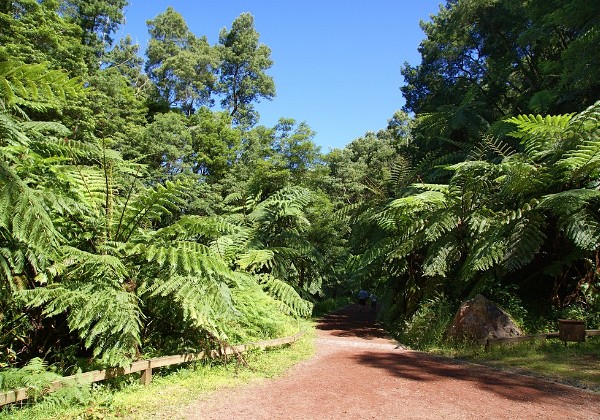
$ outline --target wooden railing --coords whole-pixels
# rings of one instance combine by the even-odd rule
[[[523,342],[527,341],[544,340],[551,338],[559,338],[559,332],[550,332],[541,334],[518,336],[514,337],[496,338],[489,338],[483,339],[478,341],[478,344],[484,345],[487,350],[493,346],[507,344],[511,344]],[[585,330],[586,336],[600,336],[600,330]]]
[[[292,343],[298,340],[306,333],[302,331],[292,336],[234,346],[225,347],[207,352],[166,356],[134,362],[127,367],[112,368],[87,372],[62,378],[52,382],[44,389],[43,394],[50,393],[70,384],[86,384],[133,373],[142,372],[140,380],[142,384],[147,385],[151,382],[153,369],[190,362],[197,361],[208,358],[214,358],[229,355],[243,353],[250,349],[259,348],[263,349]],[[0,392],[0,406],[28,399],[31,389],[27,387]]]

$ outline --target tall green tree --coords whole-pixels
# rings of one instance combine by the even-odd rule
[[[257,120],[256,112],[253,108],[253,103],[258,101],[262,98],[269,99],[275,97],[275,84],[272,78],[265,73],[272,66],[271,51],[266,45],[259,43],[259,34],[255,29],[253,16],[248,13],[243,13],[235,19],[230,30],[223,28],[220,33],[218,49],[220,53],[219,81],[217,90],[224,96],[221,102],[223,108],[228,110],[236,123],[242,123],[251,124]]]
[[[134,44],[130,36],[128,35],[116,44],[114,48],[102,56],[102,68],[114,68],[117,70],[130,81],[130,84],[138,90],[149,91],[149,84],[147,80],[147,76],[142,73],[143,67],[144,59],[139,56],[139,44]]]
[[[405,111],[413,112],[419,116],[416,129],[417,139],[426,152],[442,148],[446,151],[460,151],[463,144],[470,148],[489,127],[492,123],[505,117],[528,112],[559,113],[580,111],[599,99],[599,79],[586,70],[593,67],[599,58],[595,45],[600,23],[600,8],[599,4],[576,0],[547,2],[540,0],[525,2],[513,0],[490,1],[486,0],[448,1],[430,21],[420,23],[426,35],[419,48],[422,59],[418,66],[405,65],[402,71],[406,84],[401,89],[406,99]],[[577,69],[579,77],[574,77],[573,69]]]
[[[53,69],[66,69],[72,77],[80,77],[86,75],[88,71],[86,59],[89,51],[81,42],[82,31],[80,27],[63,19],[58,13],[59,3],[54,1],[19,0],[21,1],[3,1],[0,10],[0,61],[19,61],[30,64],[49,63]]]
[[[167,10],[148,22],[150,38],[146,53],[147,57],[145,69],[150,78],[155,84],[157,96],[157,101],[167,107],[179,107],[186,115],[191,115],[198,106],[211,103],[211,95],[215,81],[214,73],[218,63],[217,56],[205,37],[198,38],[191,32],[182,16],[170,6]]]
[[[113,35],[121,24],[125,21],[124,8],[130,3],[126,0],[61,0],[61,13],[77,24],[82,30],[82,34],[81,43],[89,47],[93,53],[96,60],[89,63],[93,69],[97,66],[97,61],[113,43]]]

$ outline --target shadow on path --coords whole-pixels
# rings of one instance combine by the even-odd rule
[[[416,382],[433,382],[456,381],[473,384],[476,388],[496,394],[508,400],[526,402],[556,402],[557,395],[562,400],[569,400],[573,403],[583,395],[581,390],[532,377],[497,370],[452,359],[435,356],[420,352],[409,351],[389,353],[376,352],[357,354],[354,358],[358,364],[371,366],[376,369],[385,370],[386,374]],[[587,394],[589,398],[594,398],[593,394]]]
[[[331,336],[348,337],[356,337],[368,340],[375,339],[384,339],[389,337],[376,320],[376,313],[371,312],[368,306],[364,312],[359,312],[359,305],[349,305],[333,313],[327,315],[320,319],[317,325],[317,329],[328,332]]]
[[[416,351],[398,351],[399,346],[394,350],[385,350],[376,347],[361,349],[349,357],[356,365],[373,369],[381,372],[375,376],[396,378],[419,384],[429,384],[446,389],[450,392],[464,393],[466,389],[475,389],[494,394],[508,401],[556,406],[575,406],[580,408],[594,400],[590,413],[598,412],[600,399],[597,395],[574,388],[533,377],[502,371],[478,365]],[[322,336],[353,338],[357,341],[368,340],[372,341],[390,338],[376,320],[376,314],[369,312],[368,306],[365,312],[360,312],[358,305],[350,305],[324,317],[316,325]]]

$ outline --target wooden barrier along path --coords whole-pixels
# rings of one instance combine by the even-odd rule
[[[152,370],[157,368],[202,360],[206,358],[214,358],[229,355],[243,353],[250,349],[257,348],[263,349],[292,343],[299,340],[307,331],[302,331],[292,336],[234,346],[223,347],[222,349],[190,354],[185,354],[166,356],[133,362],[127,367],[112,368],[87,372],[80,374],[64,377],[58,380],[51,382],[48,387],[44,390],[45,394],[53,392],[63,387],[72,384],[85,384],[97,382],[107,379],[138,372],[142,372],[140,380],[141,384],[148,385],[152,379]],[[27,399],[31,388],[27,387],[0,392],[0,407],[4,405],[20,401]]]
[[[495,345],[510,344],[518,343],[527,341],[544,340],[551,338],[559,338],[559,332],[552,332],[550,333],[546,333],[530,335],[517,336],[513,337],[495,338],[489,338],[483,339],[478,341],[478,344],[484,345],[486,349],[488,349]],[[600,336],[600,330],[585,330],[586,334],[586,337],[591,336]]]

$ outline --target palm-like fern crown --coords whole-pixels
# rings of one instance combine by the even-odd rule
[[[14,276],[34,276],[41,271],[47,262],[48,258],[54,255],[61,239],[61,235],[54,227],[46,205],[46,193],[35,186],[38,172],[30,170],[32,166],[49,168],[48,159],[32,148],[46,138],[55,140],[57,136],[65,135],[69,131],[59,123],[28,120],[25,110],[29,109],[41,113],[50,109],[60,108],[67,96],[78,94],[78,83],[68,80],[62,72],[49,71],[42,65],[23,65],[4,61],[0,66],[0,241],[2,245],[0,256],[0,270],[2,278],[0,290],[0,300],[9,299],[17,286],[13,281]]]
[[[583,255],[590,251],[597,251],[600,245],[599,212],[600,196],[598,180],[600,173],[600,143],[599,128],[600,102],[581,113],[550,117],[532,116],[521,116],[509,119],[517,128],[512,134],[523,142],[524,152],[518,153],[498,140],[484,138],[481,145],[470,155],[475,159],[444,167],[454,173],[448,184],[412,184],[417,192],[390,201],[375,211],[369,210],[370,219],[388,234],[369,249],[359,261],[358,266],[388,266],[390,272],[402,272],[407,269],[406,259],[416,255],[421,275],[425,277],[459,279],[464,283],[486,278],[483,274],[493,269],[497,275],[520,269],[531,263],[547,241],[548,217],[556,218],[561,231]],[[489,156],[492,160],[477,160]]]

